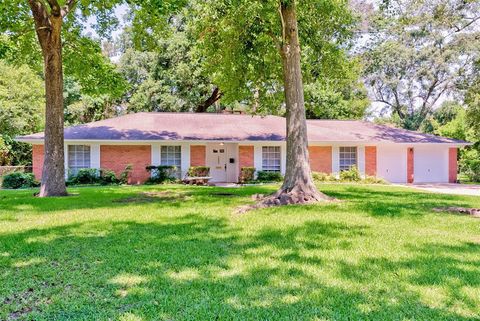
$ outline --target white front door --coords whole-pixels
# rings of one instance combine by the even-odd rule
[[[219,144],[215,143],[213,144],[207,144],[207,166],[210,167],[210,176],[212,177],[211,182],[227,182],[227,148],[226,144]]]

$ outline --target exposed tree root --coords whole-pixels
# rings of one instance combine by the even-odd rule
[[[296,204],[309,204],[328,201],[326,202],[334,201],[335,199],[317,191],[315,189],[312,191],[304,191],[295,188],[289,191],[284,189],[277,190],[277,192],[271,195],[265,197],[260,194],[253,195],[253,199],[258,201],[257,203],[249,205],[241,206],[236,209],[235,213],[242,214],[252,210],[277,206],[291,205]]]

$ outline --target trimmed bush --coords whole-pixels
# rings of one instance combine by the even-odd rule
[[[254,180],[255,168],[253,167],[242,167],[240,170],[239,181],[240,183],[244,183],[253,181]]]
[[[168,182],[173,182],[179,179],[179,172],[177,167],[175,166],[163,166],[165,165],[155,166],[151,165],[146,167],[146,170],[152,174],[152,176],[147,180],[146,184],[160,184]]]
[[[116,176],[115,172],[111,170],[100,170],[100,184],[103,185],[115,185],[119,184],[119,180]]]
[[[283,180],[283,177],[280,172],[260,171],[258,171],[257,174],[257,181],[262,182],[279,182]]]
[[[95,184],[99,184],[101,180],[100,177],[100,171],[96,169],[88,168],[83,168],[85,169],[81,169],[75,174],[70,175],[67,181],[67,185],[80,185]]]
[[[363,178],[362,183],[369,184],[388,184],[388,182],[381,178],[380,178],[373,176],[368,176],[364,179]]]
[[[208,177],[210,174],[210,167],[202,166],[192,166],[194,167],[190,167],[187,174],[190,177]]]
[[[353,182],[357,182],[361,180],[362,179],[359,171],[357,167],[356,166],[352,166],[349,170],[345,170],[340,172],[340,180],[342,181]]]
[[[34,175],[31,173],[13,172],[15,173],[11,173],[4,176],[3,177],[2,187],[7,189],[11,189],[28,188],[37,187],[40,185],[38,181],[36,181]]]

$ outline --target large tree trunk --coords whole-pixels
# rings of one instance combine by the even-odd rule
[[[281,201],[283,199],[289,203],[300,203],[318,201],[327,197],[319,192],[313,182],[309,160],[306,116],[304,98],[303,84],[300,60],[301,56],[295,5],[295,0],[281,1],[280,11],[282,22],[283,41],[281,49],[285,98],[286,105],[287,141],[286,172],[283,185],[276,195]]]
[[[62,58],[62,47],[61,38],[62,16],[51,15],[48,19],[48,28],[45,30],[45,24],[36,23],[37,29],[37,35],[41,44],[44,61],[45,85],[46,100],[45,133],[44,164],[42,174],[40,193],[39,197],[59,196],[63,196],[67,195],[65,180],[64,153],[64,123],[63,100],[63,81]]]

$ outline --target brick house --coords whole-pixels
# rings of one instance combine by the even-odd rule
[[[254,167],[258,170],[285,172],[286,160],[285,119],[277,116],[258,116],[219,114],[164,113],[137,113],[82,125],[65,128],[65,166],[68,171],[74,172],[82,168],[95,168],[110,169],[120,173],[128,163],[133,165],[131,183],[142,183],[150,176],[145,167],[149,165],[176,165],[184,176],[190,166],[210,166],[212,182],[237,182],[241,167]],[[354,164],[363,175],[377,176],[396,183],[455,182],[457,177],[457,149],[466,146],[467,142],[379,125],[363,121],[307,120],[311,170],[337,175]],[[40,178],[43,164],[43,132],[16,138],[16,140],[33,144],[33,165],[35,177]]]

